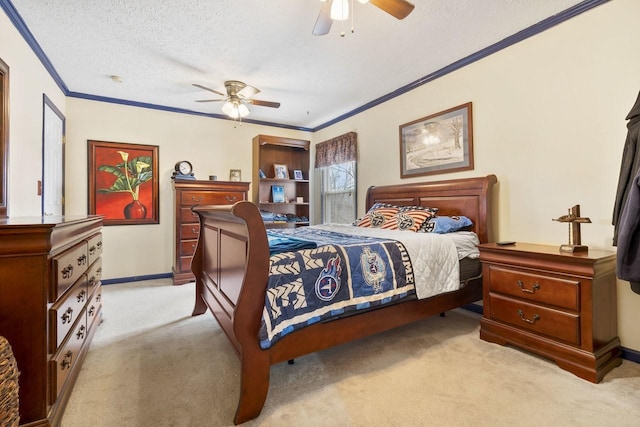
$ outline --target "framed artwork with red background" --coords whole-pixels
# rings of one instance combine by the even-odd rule
[[[104,225],[159,224],[158,146],[88,140],[88,201],[89,205],[88,210],[90,215],[102,215]]]

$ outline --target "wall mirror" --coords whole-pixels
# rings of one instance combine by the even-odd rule
[[[46,95],[43,95],[43,151],[42,192],[42,216],[60,216],[64,214],[64,148],[65,118]]]
[[[0,58],[0,218],[7,217],[8,209],[8,173],[9,119],[9,66]]]

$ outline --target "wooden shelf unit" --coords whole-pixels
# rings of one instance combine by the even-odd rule
[[[253,140],[253,182],[259,184],[253,186],[252,199],[260,209],[278,214],[293,215],[299,218],[304,217],[309,218],[311,205],[310,200],[310,141],[266,135],[257,135]],[[275,179],[274,163],[287,166],[289,177],[294,177],[294,170],[302,170],[303,179]],[[279,228],[309,225],[309,221],[270,222],[265,222],[266,228]],[[284,188],[285,203],[274,203],[272,197],[272,188],[275,184]],[[267,178],[260,178],[258,170],[262,170]],[[297,197],[302,197],[303,202],[297,202]]]

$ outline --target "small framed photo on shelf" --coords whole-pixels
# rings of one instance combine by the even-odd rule
[[[300,180],[304,179],[302,170],[294,170],[294,179],[296,180]]]
[[[241,170],[239,169],[230,169],[230,176],[229,181],[233,181],[237,182],[241,181]]]
[[[271,185],[272,197],[272,202],[275,203],[283,203],[285,202],[284,191],[284,186],[274,185],[272,187]]]
[[[274,164],[274,168],[275,176],[276,179],[287,179],[289,178],[288,169],[286,165],[278,164]]]
[[[262,179],[267,178],[265,173],[261,170],[263,169],[259,169],[258,173],[259,177],[260,178]]]

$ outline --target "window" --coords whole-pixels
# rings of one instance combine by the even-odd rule
[[[356,218],[357,206],[356,191],[357,185],[356,172],[357,150],[357,135],[354,131],[320,143],[316,145],[316,155],[315,159],[316,175],[320,182],[321,210],[321,223],[352,223]]]
[[[321,223],[352,223],[356,218],[356,214],[357,210],[356,205],[356,161],[351,161],[320,168],[321,178]]]

